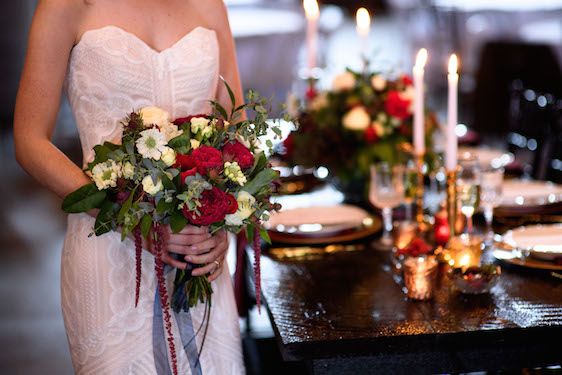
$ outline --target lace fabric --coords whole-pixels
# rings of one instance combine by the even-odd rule
[[[167,110],[173,118],[210,111],[209,101],[216,96],[219,65],[218,43],[214,31],[199,27],[183,37],[171,47],[161,52],[155,51],[134,35],[113,25],[86,32],[71,53],[66,83],[66,89],[79,132],[85,164],[93,159],[93,146],[108,141],[117,141],[121,135],[120,121],[130,112],[144,106],[155,105]],[[69,215],[62,259],[61,282],[62,308],[75,371],[79,374],[155,374],[152,340],[153,306],[156,285],[153,256],[147,252],[143,253],[140,301],[138,307],[134,308],[135,274],[134,244],[129,238],[122,242],[119,233],[109,233],[98,237],[91,235],[94,219],[85,214]],[[230,277],[225,265],[223,274],[213,283],[213,310],[201,362],[203,374],[244,374],[237,312]],[[190,374],[190,368],[184,351],[177,350],[180,374]],[[198,306],[190,311],[194,327],[199,327],[203,317],[203,306]],[[176,348],[182,348],[177,327],[174,321]],[[169,273],[167,282],[171,285],[173,273]],[[199,346],[202,338],[200,334],[196,339]]]

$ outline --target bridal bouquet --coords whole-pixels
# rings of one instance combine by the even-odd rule
[[[95,235],[101,235],[110,231],[120,231],[122,239],[132,236],[136,247],[136,282],[135,305],[138,304],[141,275],[142,236],[150,243],[155,254],[155,268],[167,331],[171,336],[171,327],[168,298],[165,282],[162,256],[166,248],[163,225],[169,225],[176,234],[187,225],[208,226],[212,233],[223,229],[236,234],[245,228],[248,241],[255,246],[256,296],[259,305],[259,239],[270,242],[267,232],[262,226],[262,221],[268,219],[268,213],[280,207],[269,202],[278,173],[271,168],[264,153],[259,147],[259,138],[271,130],[279,134],[278,126],[267,121],[267,113],[264,100],[250,91],[247,104],[236,106],[232,92],[227,85],[233,109],[229,114],[218,102],[212,102],[213,114],[197,114],[171,121],[167,112],[157,107],[147,107],[132,113],[122,122],[123,132],[120,144],[106,142],[94,147],[95,157],[85,170],[93,178],[91,182],[65,197],[62,207],[66,213],[78,213],[98,209],[94,230]],[[177,269],[172,296],[172,308],[176,311],[187,310],[199,302],[206,303],[206,317],[210,312],[212,288],[206,276],[192,277],[190,267],[186,270]],[[241,114],[246,111],[254,117],[250,120],[242,120]]]
[[[299,121],[299,127],[283,142],[284,150],[278,151],[289,164],[311,167],[321,165],[327,167],[332,175],[336,177],[341,185],[358,180],[363,180],[368,176],[370,164],[377,161],[385,161],[392,164],[405,162],[412,147],[413,99],[414,91],[411,78],[405,74],[391,79],[378,72],[364,71],[359,72],[348,69],[334,79],[331,89],[317,92],[312,86],[306,93],[306,100],[303,104],[292,102],[287,104]],[[425,129],[427,149],[431,151],[432,134],[437,124],[435,114],[426,111]],[[433,155],[428,151],[427,160],[431,164]]]

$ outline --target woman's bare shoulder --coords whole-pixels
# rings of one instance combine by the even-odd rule
[[[196,0],[192,2],[193,6],[198,8],[198,13],[205,15],[205,19],[206,23],[208,23],[210,27],[218,31],[225,30],[223,29],[228,28],[228,23],[227,10],[223,0],[208,0],[204,1]]]
[[[49,29],[56,33],[62,33],[65,35],[72,35],[73,40],[77,37],[78,31],[88,7],[89,0],[39,0],[34,19],[35,23],[39,24],[39,29],[44,30]]]

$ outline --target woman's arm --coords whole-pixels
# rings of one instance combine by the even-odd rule
[[[62,88],[67,68],[70,52],[75,42],[81,17],[84,11],[82,1],[68,0],[41,0],[36,10],[31,27],[25,63],[17,96],[14,121],[14,137],[17,160],[27,172],[61,198],[81,186],[90,182],[89,178],[50,141],[54,128],[60,104]]]

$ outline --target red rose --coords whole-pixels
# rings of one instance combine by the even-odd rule
[[[227,200],[228,206],[226,214],[234,214],[238,209],[238,204],[236,199],[233,194],[226,193]]]
[[[241,169],[246,169],[252,167],[254,163],[254,157],[250,150],[238,141],[232,142],[234,143],[227,142],[224,146],[222,150],[225,161],[236,161]]]
[[[192,151],[191,156],[192,161],[197,170],[200,175],[205,176],[212,169],[222,169],[223,165],[223,160],[221,152],[215,148],[203,145],[198,148]]]
[[[390,91],[387,96],[385,103],[385,110],[389,115],[399,119],[404,120],[410,116],[409,106],[410,108],[410,100],[404,100],[400,95],[399,91]]]
[[[411,77],[405,74],[403,74],[400,78],[402,84],[406,86],[414,84],[413,83],[413,81]]]
[[[207,118],[209,117],[205,114],[196,114],[198,115],[193,115],[185,117],[179,118],[173,121],[174,124],[178,126],[183,124],[187,122],[190,122],[192,118]]]
[[[220,222],[224,219],[226,215],[232,208],[228,194],[224,192],[216,187],[212,187],[212,189],[203,191],[199,199],[200,207],[198,207],[198,213],[194,211],[190,211],[185,205],[183,209],[183,214],[192,225],[205,226]]]
[[[306,97],[309,101],[313,100],[317,95],[317,91],[316,90],[313,86],[309,86],[305,93]]]
[[[372,126],[370,126],[366,128],[363,135],[366,142],[371,143],[375,143],[379,138],[379,137],[376,132],[374,127]]]
[[[284,154],[288,157],[291,158],[295,148],[294,136],[293,133],[290,133],[287,138],[283,141],[283,145],[285,152]]]
[[[176,157],[176,162],[173,167],[179,168],[183,171],[190,169],[194,168],[195,167],[195,163],[191,155],[185,154],[177,154]]]

